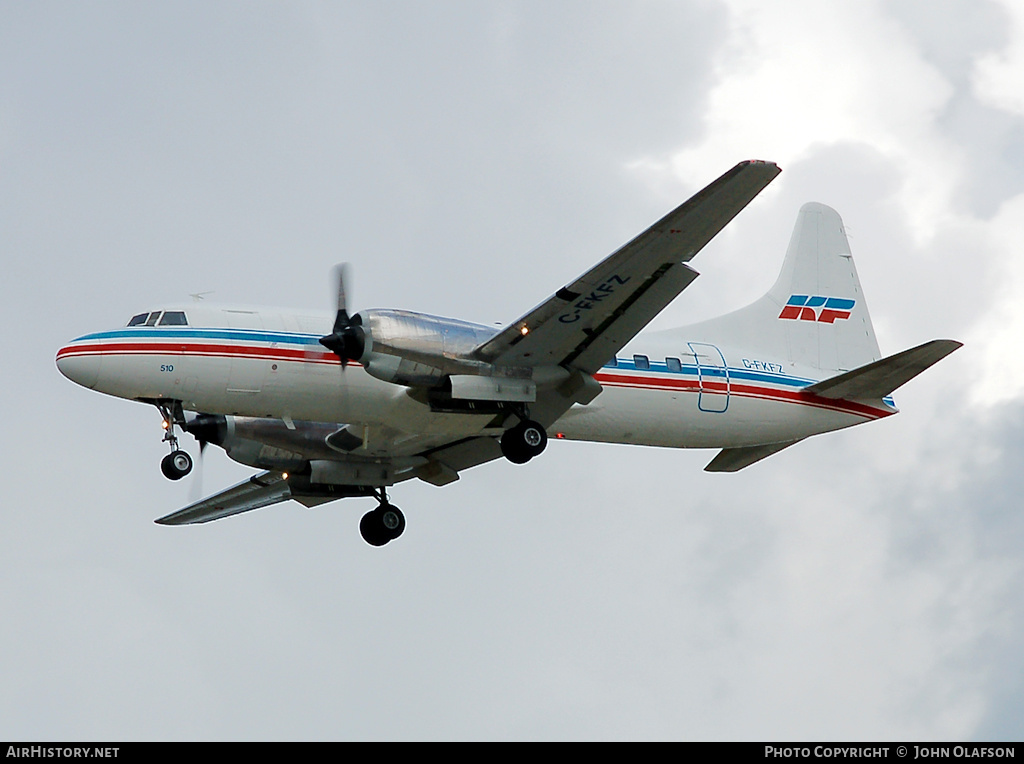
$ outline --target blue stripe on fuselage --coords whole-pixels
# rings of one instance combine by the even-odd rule
[[[774,384],[801,390],[821,380],[796,377],[788,375],[754,371],[744,368],[728,367],[728,379],[732,380]],[[620,370],[646,372],[697,377],[699,372],[696,364],[682,364],[679,371],[671,371],[666,363],[650,360],[650,368],[645,370],[637,370],[634,360],[622,358],[604,365],[603,370]],[[707,376],[724,377],[726,370],[718,367],[704,367],[701,371]],[[887,396],[881,400],[895,409],[894,398]]]
[[[251,329],[184,327],[132,327],[117,330],[94,333],[77,338],[72,342],[87,341],[129,339],[182,339],[272,343],[305,346],[319,346],[319,335]],[[820,380],[728,367],[728,378],[732,380],[774,384],[800,390]],[[639,370],[632,359],[622,358],[613,363],[605,364],[604,369],[698,377],[698,367],[694,364],[682,364],[679,371],[671,371],[665,362],[650,360],[650,369]],[[702,370],[705,376],[725,377],[725,369],[705,366]],[[888,405],[895,407],[893,399],[888,396],[882,399]]]

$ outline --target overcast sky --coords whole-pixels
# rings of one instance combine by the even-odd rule
[[[0,300],[6,341],[2,447],[7,472],[0,553],[0,739],[267,739],[1022,739],[1024,595],[1024,353],[1024,5],[1014,0],[678,0],[674,2],[6,2],[0,5]],[[292,502],[199,527],[162,528],[151,521],[188,503],[199,484],[164,480],[158,412],[75,386],[55,371],[54,354],[71,337],[124,324],[132,314],[203,291],[224,302],[330,308],[332,264],[352,262],[354,307],[403,307],[490,323],[512,321],[730,167],[749,157],[777,161],[784,173],[692,262],[703,276],[654,322],[659,329],[730,311],[763,294],[776,276],[800,204],[823,201],[843,215],[884,355],[945,336],[966,346],[896,393],[900,416],[805,442],[733,476],[701,472],[714,453],[557,442],[530,465],[485,464],[444,489],[409,481],[391,491],[409,521],[404,537],[380,550],[365,545],[356,528],[371,500],[350,500],[308,510]],[[210,448],[200,487],[209,494],[252,473]]]

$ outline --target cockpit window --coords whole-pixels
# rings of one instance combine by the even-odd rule
[[[183,326],[187,325],[187,321],[185,313],[182,311],[165,311],[159,322],[159,326]]]
[[[158,326],[188,326],[188,321],[184,311],[153,311],[155,312],[144,313],[133,316],[127,325],[128,327],[145,326],[149,327]]]

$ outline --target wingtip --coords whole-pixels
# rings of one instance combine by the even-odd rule
[[[944,351],[942,357],[947,356],[962,347],[963,347],[964,343],[960,341],[951,339],[938,339],[932,341],[932,345],[940,348]]]
[[[746,165],[752,165],[763,166],[767,168],[772,169],[777,173],[781,172],[781,168],[775,162],[768,160],[750,159],[740,163]]]

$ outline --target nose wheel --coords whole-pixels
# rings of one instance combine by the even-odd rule
[[[404,532],[406,523],[404,515],[401,510],[388,502],[385,489],[381,488],[377,494],[380,504],[376,509],[364,515],[360,522],[360,532],[364,540],[372,546],[382,546],[397,538]]]
[[[190,455],[186,452],[180,449],[174,451],[166,456],[161,460],[161,470],[166,478],[172,480],[178,480],[190,473],[193,467],[193,461]]]
[[[187,452],[181,449],[175,431],[176,422],[184,422],[184,416],[180,402],[159,401],[155,403],[163,418],[162,425],[165,430],[163,441],[169,444],[172,452],[161,460],[161,470],[165,477],[171,480],[179,480],[189,474],[193,467],[193,460]]]

